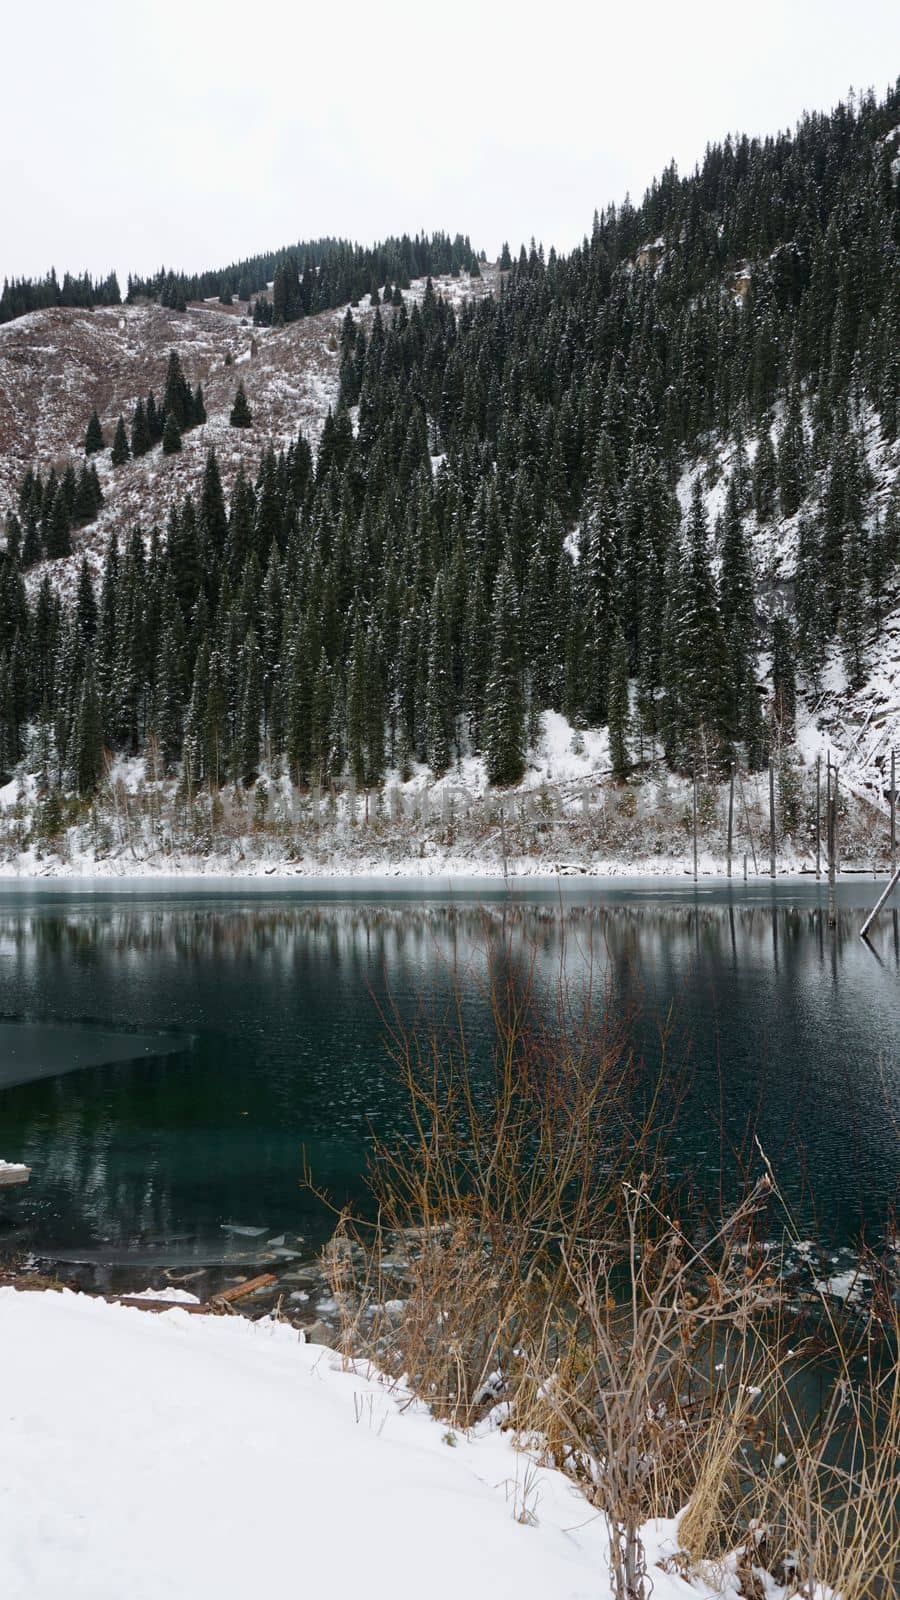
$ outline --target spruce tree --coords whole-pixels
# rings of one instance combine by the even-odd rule
[[[154,443],[144,401],[139,399],[136,406],[132,421],[131,442],[131,452],[134,458],[138,458],[146,454],[151,448]]]
[[[84,443],[84,454],[89,456],[103,450],[106,446],[99,417],[95,408],[91,415],[87,428]]]
[[[185,787],[190,796],[208,776],[207,763],[207,733],[206,716],[209,688],[210,647],[208,637],[201,644],[196,656],[191,694],[185,718],[182,745],[182,762]]]
[[[629,769],[628,737],[630,724],[627,645],[621,623],[617,620],[612,631],[609,655],[609,678],[607,694],[609,745],[613,776],[620,781],[626,779]]]
[[[180,614],[171,585],[167,585],[163,598],[158,659],[151,720],[164,764],[168,768],[177,761],[181,746],[184,691],[181,641],[182,631]]]
[[[22,545],[22,532],[18,517],[14,513],[9,516],[6,525],[6,553],[9,561],[17,564],[21,563]]]
[[[161,408],[157,406],[154,395],[151,390],[147,397],[146,410],[147,426],[151,444],[155,444],[161,441],[164,429],[164,417]]]
[[[585,710],[590,721],[600,722],[606,721],[609,677],[609,651],[619,576],[619,545],[620,535],[617,474],[611,440],[603,433],[598,443],[591,484],[588,490],[581,540],[584,592],[587,609]]]
[[[92,662],[88,657],[81,683],[75,718],[72,743],[72,773],[74,786],[80,796],[87,798],[95,792],[103,772],[103,735],[100,703]]]
[[[840,634],[846,673],[852,688],[859,689],[864,679],[864,646],[867,608],[865,592],[866,567],[860,530],[856,524],[851,524],[846,531],[843,547],[843,563],[840,618]]]
[[[725,666],[725,644],[709,558],[708,530],[700,478],[695,481],[686,528],[685,547],[680,562],[677,558],[671,574],[667,634],[666,688],[669,705],[667,713],[670,759],[681,765],[693,765],[701,757],[718,752],[727,726],[727,676]]]
[[[827,643],[828,612],[823,591],[823,541],[820,518],[802,513],[798,520],[798,544],[794,595],[798,634],[798,658],[803,671],[813,684],[817,684],[824,665]]]
[[[259,770],[261,721],[262,717],[262,679],[260,654],[256,636],[252,628],[247,637],[241,654],[240,677],[242,688],[238,734],[238,774],[245,786],[249,786],[257,777]]]
[[[34,565],[41,559],[43,552],[43,542],[40,522],[33,512],[25,518],[20,557],[22,571],[27,570]]]
[[[755,676],[755,658],[757,642],[755,579],[749,542],[746,536],[741,515],[737,479],[732,475],[727,491],[722,533],[719,585],[719,606],[724,630],[728,673],[728,726],[732,738],[743,737],[743,710],[747,705],[746,693],[748,676]]]
[[[331,757],[331,717],[333,697],[332,673],[323,647],[320,653],[313,684],[311,719],[312,773],[315,782],[322,785],[329,776]]]
[[[803,418],[802,401],[798,382],[794,380],[789,391],[784,421],[779,440],[777,465],[778,483],[782,512],[785,517],[791,517],[797,512],[806,494],[808,481],[808,446]]]
[[[65,491],[61,483],[54,494],[46,526],[45,545],[47,558],[56,559],[70,555],[72,550],[70,534],[70,516]]]
[[[204,746],[204,768],[210,786],[217,790],[227,777],[231,756],[231,746],[226,662],[223,651],[217,648],[211,651],[208,668],[206,710],[203,722]]]
[[[427,697],[425,714],[426,724],[426,752],[429,765],[436,776],[443,774],[450,764],[453,727],[453,698],[451,674],[451,653],[449,623],[443,579],[438,575],[433,590],[429,624]]]
[[[169,411],[166,415],[162,438],[162,447],[164,455],[170,455],[180,452],[182,448],[182,434],[174,411]]]
[[[162,407],[165,418],[174,417],[180,433],[191,426],[193,402],[177,351],[173,350],[170,354],[167,370]]]
[[[495,582],[492,611],[492,627],[491,670],[486,690],[484,722],[484,748],[488,781],[496,786],[517,783],[524,771],[525,741],[525,710],[522,686],[519,635],[518,598],[510,561],[504,557]]]
[[[230,423],[231,427],[246,428],[252,426],[252,417],[242,380],[238,385],[230,416]]]
[[[352,642],[347,679],[346,708],[346,732],[349,769],[356,788],[363,788],[365,781],[366,682],[366,668],[364,646],[364,635],[361,621],[357,613],[352,632]]]
[[[79,475],[72,517],[76,524],[82,525],[91,521],[99,508],[97,497],[99,482],[88,467],[83,467]]]
[[[211,446],[207,454],[199,510],[199,527],[202,544],[218,559],[223,555],[228,533],[228,522],[219,468],[215,448]]]
[[[300,620],[293,629],[287,651],[287,682],[285,694],[286,702],[286,744],[289,767],[294,781],[298,783],[308,782],[312,759],[311,726],[313,666],[310,633],[304,622]]]
[[[383,782],[385,767],[385,710],[383,694],[383,671],[380,643],[376,627],[370,622],[366,635],[365,650],[366,692],[366,760],[365,780],[367,787],[377,787]]]
[[[769,430],[766,426],[762,431],[753,464],[753,493],[754,507],[758,522],[763,523],[772,520],[776,514],[777,468],[776,455]]]
[[[122,465],[130,458],[130,450],[124,420],[120,414],[116,427],[111,454],[111,463],[115,468]]]
[[[77,633],[86,650],[93,650],[98,624],[98,609],[88,562],[86,557],[82,557],[79,571],[75,610],[75,617]]]

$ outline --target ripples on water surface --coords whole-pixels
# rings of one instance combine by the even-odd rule
[[[451,898],[407,890],[312,893],[194,889],[4,889],[0,895],[0,1154],[33,1166],[32,1184],[0,1198],[0,1251],[21,1247],[69,1260],[141,1263],[215,1260],[229,1238],[222,1224],[300,1234],[314,1246],[328,1229],[327,1213],[298,1184],[304,1149],[316,1177],[338,1200],[359,1199],[369,1124],[383,1133],[402,1125],[403,1107],[384,1052],[378,1006],[388,990],[408,1020],[426,997],[441,1007],[458,973],[470,1036],[482,1053],[490,1046],[483,982],[507,936],[524,968],[534,958],[539,985],[554,986],[561,964],[576,987],[592,969],[597,1002],[607,979],[617,1002],[640,995],[643,1037],[652,1050],[652,1017],[675,1002],[681,1047],[689,1048],[694,1074],[673,1157],[716,1185],[722,1140],[739,1142],[753,1123],[806,1227],[811,1225],[808,1194],[816,1195],[820,1229],[837,1245],[864,1228],[877,1233],[896,1195],[900,1068],[900,930],[896,913],[883,917],[871,952],[859,941],[860,906],[872,901],[872,885],[842,885],[838,928],[825,926],[822,891],[813,884],[710,890],[636,883],[596,892],[524,889],[512,900],[457,890]]]

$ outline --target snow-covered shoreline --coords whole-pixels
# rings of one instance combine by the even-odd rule
[[[306,1588],[335,1595],[447,1596],[500,1594],[573,1596],[602,1593],[601,1523],[564,1478],[531,1466],[495,1428],[473,1440],[450,1435],[424,1409],[371,1376],[345,1372],[333,1351],[301,1343],[295,1331],[277,1323],[253,1324],[239,1318],[191,1318],[180,1310],[154,1316],[71,1293],[0,1291],[0,1391],[6,1426],[0,1478],[0,1589],[11,1600],[43,1600],[62,1593],[99,1600],[262,1593],[282,1584],[296,1562]],[[516,1523],[517,1504],[536,1504],[537,1528]]]
[[[517,1449],[498,1412],[468,1435],[450,1431],[407,1393],[370,1370],[348,1370],[334,1351],[302,1342],[294,1329],[276,1322],[190,1315],[179,1309],[155,1315],[69,1292],[0,1290],[0,1411],[4,1418],[4,1447],[0,1454],[0,1592],[11,1600],[163,1600],[282,1592],[294,1573],[305,1592],[343,1597],[473,1600],[609,1600],[605,1523],[567,1478]],[[665,1521],[645,1529],[645,1548],[657,1600],[707,1600],[717,1591],[658,1565],[677,1548],[677,1525]]]
[[[390,888],[400,882],[433,890],[445,883],[448,889],[515,889],[524,886],[529,890],[598,887],[635,883],[645,888],[654,884],[697,883],[743,890],[771,883],[827,885],[824,872],[818,881],[814,871],[779,866],[774,881],[767,871],[749,875],[746,880],[739,869],[730,878],[720,865],[700,861],[695,881],[691,864],[668,858],[565,865],[559,870],[541,859],[511,863],[505,875],[501,866],[447,856],[386,863],[382,860],[352,862],[338,858],[332,865],[319,863],[309,868],[287,862],[275,865],[262,858],[229,865],[220,859],[210,863],[190,857],[182,866],[101,857],[95,862],[44,860],[39,867],[0,863],[0,887],[32,886],[59,881],[72,884],[153,883],[164,885],[220,884],[259,887],[311,887]],[[878,880],[867,867],[838,873],[838,884],[874,884]]]
[[[57,830],[47,828],[35,773],[23,770],[0,789],[0,881],[39,881],[45,879],[259,881],[302,884],[393,882],[504,884],[575,881],[594,885],[628,879],[690,880],[694,877],[693,794],[689,779],[658,769],[616,786],[605,764],[606,731],[575,730],[560,713],[542,713],[540,737],[520,786],[503,791],[490,790],[482,757],[469,755],[438,780],[422,765],[404,782],[394,770],[382,788],[363,796],[342,782],[326,793],[298,790],[283,770],[266,771],[254,786],[227,785],[212,796],[205,790],[186,802],[176,775],[152,780],[141,757],[117,757],[97,796]],[[783,882],[815,878],[816,753],[810,748],[807,764],[793,769],[790,827],[779,810],[775,876]],[[742,779],[733,798],[732,884],[769,879],[768,783],[765,773]],[[888,817],[844,783],[840,858],[856,878],[887,862]],[[697,820],[697,879],[727,883],[728,783],[702,785]]]

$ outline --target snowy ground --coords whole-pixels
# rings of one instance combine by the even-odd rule
[[[450,1435],[425,1409],[372,1377],[345,1372],[331,1350],[302,1343],[286,1325],[128,1309],[68,1292],[0,1292],[0,1418],[0,1594],[8,1600],[189,1600],[276,1594],[428,1600],[607,1600],[604,1524],[568,1481],[517,1451],[508,1435],[488,1425],[475,1436]],[[665,1523],[646,1535],[655,1600],[699,1600],[723,1589],[687,1583],[654,1564],[675,1546],[675,1526]]]
[[[405,780],[391,771],[381,792],[355,793],[345,784],[317,797],[292,785],[284,770],[266,771],[256,787],[227,786],[219,792],[214,813],[206,791],[186,807],[175,775],[157,781],[149,778],[142,758],[116,758],[96,800],[52,838],[43,835],[36,777],[24,768],[0,790],[0,877],[88,877],[109,878],[205,876],[239,878],[421,879],[680,876],[693,874],[692,782],[655,766],[621,787],[612,780],[606,730],[575,730],[560,713],[546,711],[519,786],[501,792],[489,788],[482,756],[465,755],[438,780],[422,765]],[[778,825],[777,875],[815,871],[815,769],[826,750],[805,726],[792,781],[799,797],[791,827]],[[888,818],[861,787],[842,781],[841,864],[858,872],[886,871],[888,856]],[[742,778],[736,786],[733,822],[733,876],[758,877],[769,873],[768,777],[765,773]],[[727,854],[728,784],[701,784],[698,793],[698,876],[725,875]],[[783,820],[781,777],[776,782],[777,816]]]

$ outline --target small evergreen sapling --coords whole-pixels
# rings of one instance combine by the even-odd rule
[[[238,386],[230,416],[230,423],[231,427],[246,428],[252,426],[252,417],[242,380]]]
[[[124,464],[130,457],[130,449],[124,421],[124,417],[120,416],[117,423],[114,438],[111,454],[111,462],[114,467],[118,467]]]
[[[92,413],[87,427],[84,444],[84,453],[88,456],[102,451],[105,447],[105,442],[101,424],[95,408]]]

